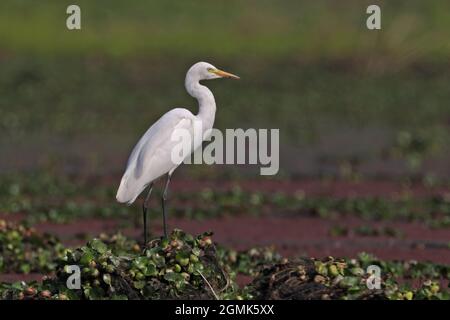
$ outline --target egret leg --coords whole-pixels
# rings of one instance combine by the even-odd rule
[[[162,196],[161,203],[162,201],[163,219],[164,236],[167,238],[167,229],[166,220],[165,207],[165,203],[167,199],[168,187],[171,180],[171,173],[168,173],[166,182]]]
[[[145,199],[144,200],[142,207],[143,213],[143,219],[144,237],[144,246],[148,245],[147,244],[147,216],[148,202],[152,191],[153,185],[153,183],[152,182],[149,186],[149,190],[147,195]]]

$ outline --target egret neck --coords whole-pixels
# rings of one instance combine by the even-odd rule
[[[186,89],[188,93],[198,101],[199,107],[199,111],[197,115],[197,118],[202,121],[202,128],[203,132],[212,128],[214,123],[215,118],[216,106],[215,99],[210,89],[205,86],[200,84],[198,79],[188,73],[186,77],[185,84]]]

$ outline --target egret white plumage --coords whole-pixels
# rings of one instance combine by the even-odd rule
[[[173,172],[183,161],[174,162],[172,156],[173,149],[179,142],[173,141],[172,136],[176,130],[186,130],[193,133],[195,123],[200,121],[202,130],[202,139],[194,141],[189,145],[191,152],[185,155],[186,158],[202,144],[203,133],[213,128],[216,110],[216,104],[212,92],[198,81],[222,78],[240,79],[236,75],[220,70],[207,62],[198,62],[188,70],[185,80],[185,87],[188,93],[198,101],[200,111],[195,115],[185,108],[175,108],[166,113],[149,128],[134,148],[128,160],[125,172],[121,180],[116,196],[117,202],[132,204],[141,193],[148,187],[148,193],[143,203],[144,243],[147,244],[147,213],[148,203],[152,190],[154,181],[167,173],[167,178],[161,200],[163,215],[164,234],[167,238],[167,231],[165,205],[169,183]]]

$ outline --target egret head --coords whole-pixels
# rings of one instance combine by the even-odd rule
[[[220,78],[224,78],[239,79],[239,77],[233,74],[223,71],[208,63],[204,62],[198,62],[191,67],[187,73],[187,77],[194,79],[198,81],[203,80],[208,80]]]

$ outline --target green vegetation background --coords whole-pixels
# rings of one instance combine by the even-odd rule
[[[282,146],[314,145],[339,131],[371,127],[384,133],[379,136],[413,163],[420,157],[448,151],[450,112],[450,63],[450,1],[271,1],[267,0],[187,1],[50,1],[2,0],[0,5],[0,145],[7,155],[0,159],[0,170],[14,167],[18,157],[35,157],[37,166],[56,165],[71,157],[90,158],[94,169],[110,161],[113,170],[120,171],[132,145],[154,120],[171,108],[183,105],[195,111],[195,102],[184,91],[183,82],[186,69],[195,61],[204,60],[242,76],[241,82],[215,81],[207,84],[214,90],[218,103],[217,128],[247,127],[282,128]],[[66,7],[74,2],[82,9],[82,31],[68,31],[65,26]],[[365,25],[367,5],[375,3],[382,7],[382,31],[368,31]],[[58,146],[65,151],[52,156],[48,145]],[[347,149],[357,143],[358,135],[345,141]],[[373,146],[369,156],[379,157],[382,151]],[[103,144],[109,150],[106,154],[98,146]]]

